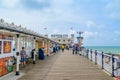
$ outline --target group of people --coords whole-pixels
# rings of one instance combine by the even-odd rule
[[[77,54],[78,52],[78,46],[73,45],[73,54]]]
[[[25,67],[27,58],[28,56],[27,55],[24,47],[22,47],[22,50],[20,52],[20,57],[21,57],[20,61],[22,65],[22,67]],[[38,52],[38,57],[40,60],[44,60],[45,56],[44,58],[44,48],[40,48]],[[34,58],[34,53],[35,49],[34,48],[31,52],[31,58]]]
[[[28,56],[27,55],[24,47],[22,47],[22,50],[20,51],[21,60],[20,60],[22,65],[22,67],[25,67],[26,64],[26,60]],[[44,48],[41,48],[38,50],[38,59],[40,59],[40,60],[44,60],[45,57],[44,55]],[[78,51],[79,51],[79,46],[73,45],[73,54],[78,54]],[[31,58],[33,59],[34,58],[34,51],[36,50],[34,49],[31,51]],[[61,46],[62,52],[64,52],[64,49],[65,49],[65,45],[63,45]],[[54,50],[57,50],[53,48],[53,52],[54,52]],[[68,48],[68,47],[67,47]],[[69,50],[69,49],[68,50]],[[50,53],[51,53],[51,52]]]
[[[70,46],[68,45],[64,46],[66,45],[62,45],[61,47],[63,53],[65,48],[66,49],[69,50],[70,48]]]
[[[81,56],[81,53],[80,53],[82,50],[84,48],[77,45],[73,45],[73,52],[71,53],[76,54],[80,54]]]

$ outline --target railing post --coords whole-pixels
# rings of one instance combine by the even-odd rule
[[[85,56],[87,59],[88,57],[89,49],[87,49]]]
[[[102,69],[104,69],[104,55],[102,51]]]
[[[90,50],[88,49],[87,55],[87,59],[88,59],[88,55]]]
[[[112,54],[112,77],[116,76],[114,74],[114,54]]]
[[[95,64],[97,64],[97,50],[95,50]]]
[[[91,57],[91,62],[92,60],[92,48],[90,51]]]

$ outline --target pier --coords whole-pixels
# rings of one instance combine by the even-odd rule
[[[118,72],[117,71],[119,68],[119,59],[113,55],[109,55],[97,52],[98,51],[92,51],[86,52],[86,49],[83,49],[80,53],[82,54],[73,54],[72,52],[72,48],[68,49],[65,49],[65,51],[61,51],[60,48],[62,44],[56,41],[45,36],[35,32],[19,26],[14,25],[13,23],[11,24],[5,23],[1,18],[0,23],[0,30],[1,28],[0,37],[0,47],[1,45],[0,54],[0,80],[114,80],[114,77],[118,76]],[[27,58],[27,64],[25,68],[21,67],[20,58],[19,59],[20,55],[19,54],[21,47],[25,47],[26,48]],[[40,48],[44,48],[44,53],[45,59],[41,60],[38,59],[39,55],[38,56],[38,51]],[[80,42],[83,40],[83,36],[78,38],[79,42]],[[69,42],[73,41],[73,35],[70,36],[72,36],[71,40],[66,40]],[[34,50],[33,55],[31,55],[31,50]],[[14,58],[16,59],[16,63],[14,65]],[[53,51],[50,50],[50,46],[51,48]],[[83,43],[78,43],[81,45]],[[58,39],[58,41],[62,41],[60,40]],[[63,40],[64,42],[66,41],[64,40]],[[63,46],[65,45],[64,43]]]
[[[83,56],[76,54],[78,55],[73,54],[75,55],[72,54],[72,50],[65,50],[64,52],[60,51],[56,54],[52,55],[48,57],[46,56],[45,60],[37,60],[35,66],[34,64],[30,64],[26,67],[22,69],[19,70],[21,70],[21,74],[23,74],[23,73],[25,74],[21,76],[18,80],[114,80],[113,77],[110,76],[110,74],[108,74],[99,67],[89,60]],[[10,80],[13,80],[12,77]],[[8,79],[8,80],[10,79],[6,78],[6,80]]]
[[[120,22],[120,10],[119,8],[120,0],[0,0],[0,31],[0,80],[120,80]]]

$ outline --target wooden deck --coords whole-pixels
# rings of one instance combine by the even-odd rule
[[[55,55],[48,57],[44,60],[42,61],[43,60],[38,60],[36,64],[34,65],[32,64],[27,67],[27,66],[23,69],[22,70],[23,72],[24,70],[26,74],[17,80],[114,80],[113,77],[110,76],[104,72],[93,63],[82,56],[77,55],[73,55],[72,52],[73,51],[69,51],[65,50],[64,52],[60,52]]]

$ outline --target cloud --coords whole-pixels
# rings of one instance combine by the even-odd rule
[[[21,6],[22,4],[24,9],[25,8],[29,10],[41,10],[45,8],[49,8],[50,7],[50,3],[49,0],[21,0]]]
[[[2,3],[0,3],[2,7],[9,8],[14,8],[19,4],[20,0],[1,0],[0,2]]]
[[[120,20],[120,8],[119,3],[120,5],[120,0],[112,0],[110,1],[109,1],[105,8],[106,11],[109,18],[117,20]]]
[[[103,43],[113,39],[114,36],[114,40],[119,39],[117,36],[115,37],[116,34],[117,35],[120,37],[119,26],[119,21],[115,21],[118,20],[120,18],[119,11],[120,13],[118,0],[97,0],[99,1],[93,0],[93,2],[90,0],[0,0],[0,12],[1,18],[5,19],[5,21],[9,23],[13,22],[18,25],[22,24],[22,27],[26,27],[39,33],[45,34],[46,33],[50,34],[51,33],[55,34],[60,33],[67,33],[69,34],[74,33],[76,37],[76,31],[79,30],[84,32],[83,35],[85,43],[90,44],[91,41],[94,45],[96,43],[94,42],[99,42]],[[106,5],[105,10],[105,12],[102,12],[102,10],[105,5]],[[43,27],[47,27],[47,30],[43,30]],[[74,29],[72,30],[70,30],[71,25]],[[113,32],[113,29],[116,30],[116,29],[119,31]],[[114,25],[116,27],[111,27]],[[114,33],[115,35],[112,35]]]
[[[103,24],[99,24],[94,22],[94,21],[89,20],[84,24],[86,25],[88,29],[99,30],[103,30],[106,26]]]
[[[87,23],[86,24],[88,28],[95,27],[96,24],[92,21],[87,21]]]
[[[52,4],[58,8],[59,7],[60,8],[65,6],[69,6],[68,7],[72,4],[74,0],[52,0]],[[62,6],[61,7],[61,5],[62,5]]]
[[[96,36],[98,36],[98,32],[94,32],[86,31],[83,33],[84,38],[87,39],[95,39]]]
[[[61,30],[55,29],[53,30],[53,34],[58,34],[60,31]]]

